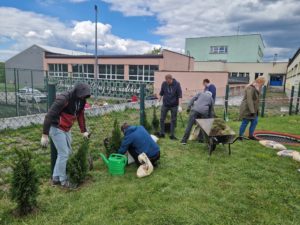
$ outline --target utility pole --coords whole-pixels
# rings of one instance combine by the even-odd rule
[[[95,80],[98,80],[98,58],[97,53],[98,55],[97,50],[97,20],[98,10],[97,5],[94,6],[95,12],[95,67],[94,72],[95,70],[95,76],[93,76],[97,79]]]

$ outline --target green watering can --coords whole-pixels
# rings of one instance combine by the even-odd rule
[[[119,154],[111,154],[108,160],[104,154],[100,153],[100,155],[102,159],[108,167],[109,173],[112,175],[124,175],[125,173],[125,167],[127,164],[127,158],[125,155]]]

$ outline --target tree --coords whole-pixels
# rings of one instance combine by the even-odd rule
[[[152,122],[152,126],[155,132],[158,132],[159,128],[159,120],[157,116],[156,109],[155,105],[153,108],[153,115]]]
[[[36,208],[37,204],[37,199],[39,187],[39,181],[37,173],[32,163],[32,154],[27,150],[23,151],[16,151],[17,159],[15,164],[13,168],[13,174],[11,182],[11,190],[10,188],[11,199],[17,203],[17,214],[21,216],[26,215],[31,212]]]
[[[155,47],[150,51],[149,50],[148,54],[158,55],[161,54],[162,50],[162,48],[161,47],[157,48]]]
[[[68,160],[67,169],[68,176],[71,183],[77,186],[81,184],[85,180],[88,170],[88,161],[87,157],[89,148],[89,141],[87,140],[83,140],[83,142],[76,153],[72,155],[70,159]]]
[[[115,119],[112,132],[112,135],[109,139],[109,137],[104,140],[104,144],[106,151],[106,156],[109,157],[112,153],[116,153],[120,147],[121,145],[122,140],[122,136],[119,124],[117,119]]]
[[[117,152],[117,151],[120,147],[121,146],[122,138],[120,127],[117,119],[115,119],[114,123],[113,132],[112,130],[111,146],[112,151]]]

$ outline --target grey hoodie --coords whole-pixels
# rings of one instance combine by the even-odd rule
[[[203,115],[207,115],[210,118],[214,116],[214,101],[210,93],[201,92],[197,94],[191,99],[191,100],[188,105],[188,109],[195,111]]]

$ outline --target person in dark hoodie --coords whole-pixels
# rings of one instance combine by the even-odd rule
[[[119,154],[124,154],[128,151],[134,159],[136,164],[140,165],[138,158],[139,154],[145,153],[153,165],[154,166],[156,166],[157,162],[160,158],[160,148],[143,126],[131,126],[126,123],[124,123],[121,128],[122,133],[123,131],[124,137],[120,147],[118,151]]]
[[[89,139],[89,134],[86,129],[84,113],[84,108],[86,103],[86,99],[90,97],[91,94],[89,85],[83,83],[79,83],[71,90],[63,93],[57,96],[54,102],[45,117],[43,127],[43,132],[41,140],[41,144],[43,147],[47,147],[49,140],[49,135],[54,144],[57,150],[57,157],[52,177],[52,185],[60,185],[67,188],[72,188],[73,185],[69,182],[66,173],[66,169],[67,161],[69,157],[72,152],[71,143],[71,135],[70,130],[76,120],[77,120],[82,134],[85,139]]]
[[[161,109],[160,125],[161,129],[159,136],[159,137],[164,138],[165,136],[165,122],[168,111],[171,111],[170,139],[173,140],[178,140],[175,136],[175,128],[177,120],[177,112],[181,113],[182,111],[181,103],[182,97],[182,92],[180,83],[173,78],[172,75],[169,74],[165,76],[165,80],[162,84],[160,92],[160,97],[159,102],[161,102],[162,97],[163,99],[163,103]]]

